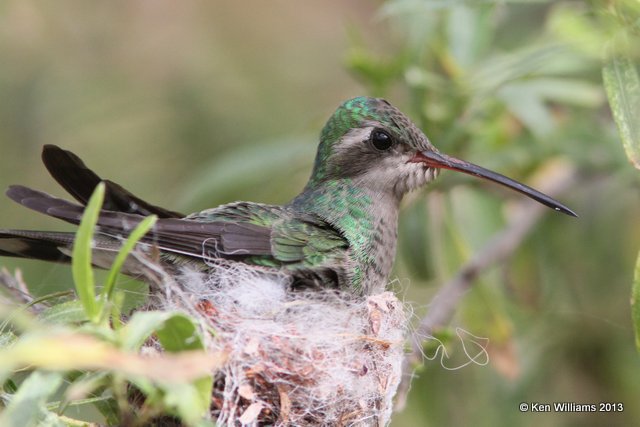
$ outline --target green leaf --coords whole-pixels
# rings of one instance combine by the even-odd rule
[[[89,318],[96,323],[99,319],[99,308],[96,300],[94,274],[91,261],[92,255],[92,246],[93,234],[104,199],[105,189],[105,185],[101,182],[96,188],[87,205],[75,238],[72,254],[72,273],[77,293]]]
[[[118,253],[112,265],[105,283],[102,295],[103,302],[111,300],[113,292],[118,275],[121,270],[124,263],[129,255],[133,250],[138,241],[154,226],[157,220],[157,216],[151,215],[140,222],[130,234],[128,238]]]
[[[157,331],[157,335],[163,347],[170,352],[175,352],[189,350],[197,350],[204,349],[204,345],[195,323],[191,318],[181,313],[176,313],[168,319],[164,323]]]
[[[424,10],[435,11],[433,10],[444,9],[460,6],[468,6],[493,5],[507,3],[513,3],[517,4],[522,3],[545,3],[552,0],[427,0],[395,0],[385,2],[381,9],[381,13],[383,16],[415,13]]]
[[[635,336],[636,348],[640,353],[640,252],[639,254],[636,263],[635,267],[633,285],[632,283],[631,301],[631,305],[632,319],[635,332]]]
[[[549,64],[569,54],[568,48],[564,46],[550,43],[551,44],[537,44],[509,52],[489,55],[470,72],[467,78],[470,92],[475,97],[484,97],[509,83],[526,78],[530,78],[534,75],[544,75]]]
[[[43,415],[43,418],[38,422],[37,427],[59,427],[86,426],[88,423],[70,419],[65,419],[50,411],[46,411]]]
[[[195,322],[188,316],[182,313],[152,311],[154,312],[138,312],[134,314],[129,322],[120,330],[122,347],[129,350],[138,350],[150,336],[155,333],[158,339],[167,352],[175,352],[204,349],[205,347]],[[210,398],[213,385],[213,379],[210,375],[188,383],[174,384],[163,389],[164,393],[162,400],[166,406],[173,409],[185,422],[192,424],[199,419],[208,411]],[[149,384],[138,383],[142,391],[153,392],[149,388]]]
[[[208,410],[208,405],[210,398],[210,393],[204,402],[202,401],[202,394],[197,384],[181,383],[172,386],[166,389],[166,393],[163,399],[165,405],[169,408],[174,410],[181,419],[189,425],[193,425],[203,418]],[[203,403],[205,403],[207,404],[203,407]]]
[[[120,421],[117,403],[115,399],[106,399],[94,402],[94,404],[98,410],[105,419],[107,425],[118,425]]]
[[[547,105],[547,101],[593,108],[599,107],[603,100],[603,93],[599,87],[586,81],[575,79],[542,77],[506,83],[495,93],[507,106],[510,112],[515,116],[535,134],[541,137],[551,131],[555,126],[555,120],[551,110]]]
[[[629,58],[621,57],[612,57],[603,68],[603,79],[610,106],[620,134],[627,157],[636,168],[640,170],[640,79],[636,67]]]
[[[167,385],[198,380],[204,377],[208,377],[225,362],[227,355],[223,352],[185,351],[177,353],[166,353],[161,357],[149,358],[130,351],[123,351],[109,343],[87,334],[67,331],[59,327],[23,335],[10,348],[0,349],[0,372],[29,367],[38,367],[48,370],[66,371],[75,370],[112,371],[131,377],[139,377]]]
[[[476,61],[484,52],[486,47],[490,45],[490,41],[492,37],[491,21],[491,8],[474,5],[465,5],[461,4],[451,8],[447,21],[447,35],[449,50],[456,63],[460,69],[466,69],[473,65]]]
[[[588,108],[598,108],[604,100],[604,94],[600,85],[597,85],[584,80],[568,78],[544,77],[528,80],[525,86],[542,98],[546,100]]]
[[[10,394],[14,394],[17,392],[18,388],[17,384],[11,379],[9,379],[4,382],[3,387],[3,391],[6,393]],[[1,400],[4,401],[4,395]]]
[[[100,396],[97,390],[103,390],[112,383],[111,373],[107,371],[98,371],[96,372],[87,372],[80,374],[70,383],[65,392],[63,402],[57,402],[57,405],[64,405],[64,407],[74,406],[112,399],[110,396]],[[54,409],[53,404],[48,405],[50,409]]]
[[[136,312],[125,326],[120,331],[121,342],[123,350],[138,350],[150,336],[157,333],[160,341],[167,351],[175,352],[184,350],[203,349],[204,347],[202,340],[197,332],[196,326],[192,319],[182,313],[154,311],[147,312]]]
[[[157,335],[163,347],[169,352],[174,352],[186,350],[191,350],[204,349],[204,344],[196,326],[192,319],[184,315],[175,315],[164,324],[164,326],[157,331]],[[168,402],[175,401],[181,417],[189,423],[197,420],[189,421],[189,418],[195,414],[205,414],[208,410],[210,402],[213,385],[213,376],[208,376],[195,380],[190,386],[195,390],[187,389],[175,395],[178,391],[173,387],[169,389],[169,393],[165,399]],[[186,398],[189,394],[194,395]]]
[[[88,320],[87,314],[81,301],[77,300],[72,301],[67,301],[47,308],[40,313],[38,317],[43,323],[56,323],[61,324],[78,323],[83,322]]]
[[[18,391],[12,398],[9,404],[0,415],[0,425],[5,426],[19,426],[23,427],[41,425],[40,421],[46,420],[48,412],[45,407],[46,400],[61,386],[63,377],[61,373],[50,373],[34,372],[22,383]],[[47,425],[57,425],[48,423]]]
[[[528,128],[533,133],[540,137],[544,136],[553,130],[554,126],[554,121],[551,113],[547,108],[544,101],[540,95],[525,82],[523,83],[512,83],[504,86],[497,91],[497,95],[506,105],[510,112]]]

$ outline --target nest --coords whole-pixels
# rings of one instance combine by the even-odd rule
[[[382,426],[388,424],[392,408],[392,400],[400,381],[407,320],[405,308],[391,292],[365,297],[356,297],[348,293],[334,290],[290,292],[286,278],[257,271],[241,265],[212,266],[211,273],[187,271],[163,284],[161,294],[155,291],[154,308],[185,310],[200,321],[210,350],[226,352],[228,363],[216,373],[210,413],[219,425],[237,426],[279,425],[311,426]]]

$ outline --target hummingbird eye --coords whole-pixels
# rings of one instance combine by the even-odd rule
[[[370,136],[370,140],[372,144],[377,150],[384,151],[389,149],[393,144],[393,140],[391,136],[385,131],[377,129],[372,132]]]

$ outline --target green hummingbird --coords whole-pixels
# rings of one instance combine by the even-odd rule
[[[410,119],[383,98],[357,97],[340,104],[323,128],[311,177],[301,193],[286,205],[272,205],[249,202],[235,202],[188,215],[164,209],[144,201],[112,181],[104,181],[84,164],[75,154],[52,145],[44,146],[42,159],[50,173],[80,204],[73,203],[23,186],[10,186],[7,196],[26,207],[74,224],[79,223],[85,206],[98,183],[105,182],[106,192],[94,240],[94,265],[107,268],[124,239],[145,216],[156,214],[159,218],[153,229],[142,238],[139,247],[149,253],[160,253],[159,262],[168,271],[178,271],[186,265],[206,271],[213,262],[223,266],[242,262],[266,273],[285,274],[292,288],[340,288],[362,296],[384,290],[395,257],[399,206],[404,194],[432,182],[442,169],[454,170],[490,180],[518,191],[539,202],[565,214],[577,216],[571,209],[537,190],[479,166],[440,153]],[[19,230],[0,230],[0,255],[68,262],[75,233]],[[143,267],[130,262],[123,273],[135,276],[143,274]]]

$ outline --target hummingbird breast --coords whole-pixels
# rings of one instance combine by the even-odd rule
[[[308,188],[290,204],[293,208],[316,214],[339,232],[349,243],[347,266],[339,266],[345,271],[349,287],[356,293],[367,295],[382,291],[386,286],[389,274],[393,265],[396,249],[399,200],[393,193],[381,192],[354,185],[351,180],[344,179],[327,182],[323,185],[312,189]]]

